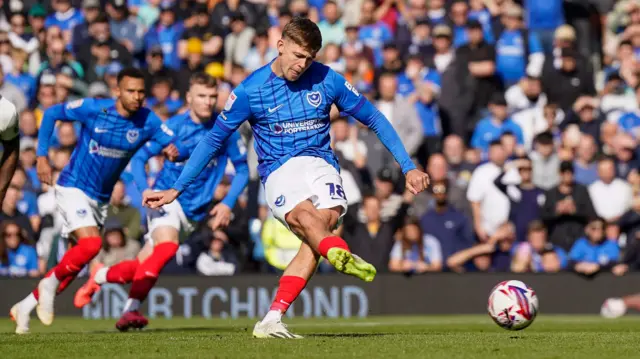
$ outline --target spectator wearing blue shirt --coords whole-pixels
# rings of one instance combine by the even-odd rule
[[[590,220],[585,229],[586,236],[577,240],[572,247],[569,253],[570,267],[576,272],[589,276],[593,275],[601,271],[608,270],[614,266],[619,261],[620,255],[620,250],[616,241],[607,239],[605,235],[605,220],[600,217]]]
[[[400,230],[400,240],[396,240],[391,250],[389,264],[389,271],[410,274],[419,274],[427,272],[438,272],[442,271],[443,265],[440,241],[431,235],[423,233],[418,220],[412,217],[408,217],[405,221],[404,225]]]
[[[576,151],[576,157],[574,161],[574,173],[576,182],[583,185],[588,186],[597,181],[598,180],[597,163],[595,159],[598,149],[594,138],[589,135],[582,135]]]
[[[0,276],[23,277],[39,277],[40,273],[38,269],[38,258],[35,248],[27,243],[26,237],[17,223],[10,220],[5,220],[0,226],[0,234],[2,237],[0,241]]]
[[[511,271],[517,273],[529,272],[538,273],[551,273],[558,272],[565,269],[568,263],[568,258],[567,254],[562,248],[555,246],[547,240],[547,229],[541,221],[535,220],[528,225],[527,236],[527,241],[520,243],[513,248],[513,260],[511,266]]]
[[[525,0],[525,5],[527,25],[528,29],[539,38],[546,54],[551,54],[554,40],[554,30],[565,23],[563,4],[563,0]]]
[[[36,143],[34,139],[25,136],[20,139],[20,157],[19,155],[20,164],[24,170],[27,176],[27,187],[33,189],[37,194],[42,190],[42,186],[40,181],[37,175],[36,164],[36,155],[35,151],[36,147]]]
[[[37,197],[35,192],[33,189],[26,186],[28,178],[23,168],[17,167],[11,181],[11,185],[22,192],[17,203],[17,210],[28,217],[32,227],[35,232],[39,231],[41,220],[38,209],[37,202]]]
[[[431,188],[435,202],[435,207],[429,210],[421,217],[420,222],[421,227],[424,234],[431,236],[438,241],[443,261],[445,261],[453,254],[472,247],[475,243],[472,226],[469,220],[464,214],[449,203],[449,187],[448,180],[434,181]]]
[[[177,112],[183,105],[182,100],[171,97],[171,90],[173,87],[173,82],[171,78],[167,77],[157,77],[154,81],[151,90],[152,97],[147,99],[147,106],[152,107],[162,104],[166,106],[168,111],[171,116]]]
[[[495,93],[489,102],[490,116],[478,122],[473,133],[471,141],[471,146],[482,151],[483,157],[486,157],[490,142],[500,139],[501,135],[507,132],[512,133],[516,138],[518,146],[524,145],[524,139],[522,129],[513,121],[508,117],[507,110],[507,103],[502,93]]]
[[[458,48],[468,43],[469,40],[467,30],[467,25],[471,19],[469,15],[469,7],[466,0],[457,0],[451,5],[450,16],[452,21],[453,37],[453,47]],[[487,43],[494,43],[493,34],[489,30],[491,26],[480,26],[483,31],[484,39]]]
[[[53,0],[52,5],[53,9],[57,12],[48,16],[45,20],[45,28],[48,28],[52,26],[58,26],[63,32],[67,34],[65,38],[70,39],[72,30],[75,26],[84,22],[84,18],[81,12],[77,11],[72,5],[70,0]]]
[[[27,62],[29,56],[23,49],[13,48],[11,55],[13,62],[13,67],[11,71],[5,75],[5,80],[19,88],[25,96],[27,104],[32,104],[35,99],[36,94],[37,84],[35,77],[26,71],[25,70],[25,65]]]
[[[512,223],[508,222],[500,226],[486,242],[478,244],[470,248],[458,252],[449,257],[446,262],[448,267],[457,272],[463,271],[463,266],[472,262],[476,269],[483,272],[509,272],[511,265],[512,250],[515,239],[515,228]]]
[[[502,78],[505,84],[505,88],[510,87],[519,81],[526,74],[533,76],[540,76],[543,68],[545,57],[542,46],[536,35],[527,31],[524,27],[522,9],[515,4],[508,7],[503,20],[505,28],[499,35],[496,35],[496,62],[497,72]]]
[[[374,12],[376,8],[376,3],[372,0],[366,0],[362,2],[361,11],[361,15],[360,19],[361,23],[359,29],[359,39],[367,46],[373,50],[375,61],[374,65],[377,67],[381,66],[383,62],[382,51],[383,45],[389,42],[393,39],[393,35],[387,24],[381,21],[375,21]]]
[[[178,43],[182,36],[184,30],[184,26],[182,22],[176,20],[173,10],[173,4],[168,1],[162,1],[160,8],[161,9],[159,20],[147,33],[144,38],[145,46],[147,50],[151,49],[154,45],[160,45],[162,49],[164,59],[164,63],[169,69],[178,70],[181,64],[178,52]]]

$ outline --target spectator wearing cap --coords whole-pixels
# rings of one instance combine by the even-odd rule
[[[184,31],[184,26],[182,22],[176,20],[176,16],[173,10],[173,3],[168,0],[163,0],[160,6],[161,11],[158,22],[148,30],[144,38],[145,48],[147,51],[156,45],[160,45],[162,49],[164,63],[169,69],[178,70],[181,64],[178,52],[178,43]]]
[[[455,50],[452,46],[452,35],[451,28],[446,25],[437,25],[433,30],[433,42],[435,50],[434,61],[435,68],[442,74],[448,69],[449,65],[453,62],[455,54]]]
[[[373,50],[374,54],[374,65],[377,67],[381,66],[383,62],[382,49],[383,51],[383,45],[392,41],[393,35],[387,24],[381,21],[376,21],[374,14],[376,7],[376,3],[372,0],[363,0],[361,7],[359,34],[359,39],[367,46]]]
[[[631,186],[624,180],[616,177],[616,170],[614,158],[609,157],[602,157],[598,162],[598,175],[599,179],[593,183],[588,188],[590,197],[597,215],[609,222],[616,222],[631,206],[633,195]]]
[[[254,45],[250,50],[247,57],[243,63],[245,68],[248,72],[252,72],[265,65],[278,56],[278,52],[276,48],[270,47],[268,39],[268,34],[265,32],[258,32],[253,39]]]
[[[553,37],[553,49],[552,53],[554,61],[554,65],[557,69],[561,67],[561,57],[562,49],[567,48],[571,48],[576,49],[577,45],[576,46],[577,36],[575,30],[571,25],[566,24],[558,27],[555,31]],[[584,59],[580,59],[582,64],[583,60]]]
[[[150,91],[153,84],[153,80],[157,77],[167,77],[172,79],[177,82],[177,72],[166,66],[163,60],[164,56],[162,49],[160,45],[155,45],[149,49],[146,58],[147,67],[143,70],[145,77],[145,87],[148,91],[147,96],[151,95]]]
[[[72,47],[73,53],[78,54],[81,47],[86,45],[91,39],[89,31],[89,26],[98,16],[100,14],[101,8],[100,0],[82,0],[82,11],[85,21],[73,27],[72,32]]]
[[[26,109],[28,104],[26,96],[20,88],[11,83],[5,79],[5,75],[3,70],[0,65],[0,95],[4,97],[14,104],[18,113],[22,112]]]
[[[230,27],[231,31],[224,39],[224,44],[225,64],[229,66],[234,63],[237,64],[242,64],[246,58],[251,48],[253,38],[255,34],[255,30],[247,25],[244,15],[240,12],[236,12],[231,15]]]
[[[202,43],[202,63],[207,64],[214,62],[223,63],[224,59],[223,44],[223,39],[225,34],[220,31],[212,22],[207,8],[205,4],[196,4],[192,10],[195,14],[196,18],[195,25],[190,28],[185,29],[181,39],[178,44],[178,50],[180,58],[183,59],[187,58],[188,41],[193,38],[199,39]]]
[[[397,94],[398,88],[398,83],[396,75],[391,73],[385,73],[380,76],[378,84],[379,86],[378,90],[380,98],[375,104],[377,108],[381,111],[397,131],[405,147],[410,155],[414,155],[417,151],[422,142],[424,131],[416,108],[405,98]]]
[[[26,14],[21,12],[17,12],[11,15],[10,22],[11,29],[8,36],[10,42],[14,49],[20,49],[24,51],[28,54],[32,54],[38,50],[40,45],[38,39],[33,32],[27,32],[27,21]]]
[[[323,44],[333,43],[339,45],[343,43],[345,39],[345,25],[341,18],[340,8],[339,8],[337,3],[333,0],[329,0],[324,3],[322,10],[323,16],[323,20],[318,23],[318,26],[321,32]]]
[[[125,233],[125,229],[119,219],[115,217],[110,217],[105,221],[103,237],[103,244],[102,248],[91,264],[92,267],[98,264],[102,266],[112,266],[126,260],[132,260],[136,258],[141,248],[140,243],[136,240],[128,239]]]
[[[564,161],[560,164],[560,184],[546,193],[546,199],[542,211],[542,219],[549,231],[549,241],[567,251],[571,248],[575,240],[583,234],[584,226],[588,223],[589,219],[595,217],[596,215],[589,193],[586,187],[575,182],[574,177],[574,166],[572,162]]]
[[[13,67],[12,71],[6,74],[5,78],[7,82],[11,83],[21,89],[26,99],[28,104],[30,104],[35,100],[37,84],[37,81],[35,77],[29,73],[25,71],[25,65],[28,60],[28,54],[23,50],[19,48],[14,48],[12,51]]]
[[[45,24],[45,17],[47,16],[47,12],[43,5],[39,3],[35,3],[29,8],[28,15],[28,23],[30,27],[33,34],[38,36],[44,28]]]
[[[537,134],[533,142],[533,150],[529,155],[531,159],[533,168],[532,179],[534,185],[546,191],[551,189],[558,185],[560,179],[559,176],[559,172],[560,160],[556,152],[552,134],[548,131]]]
[[[75,26],[84,22],[85,20],[82,13],[74,8],[71,3],[71,0],[52,0],[52,6],[55,12],[47,17],[44,25],[46,29],[52,26],[58,26],[63,31],[64,37],[68,43],[71,39],[71,31]]]
[[[112,35],[114,39],[124,46],[130,53],[135,54],[139,53],[143,48],[144,27],[138,22],[136,18],[131,16],[128,8],[126,0],[108,0],[106,7],[106,11],[110,19],[110,26]]]
[[[486,242],[495,231],[508,220],[510,209],[510,204],[509,200],[495,185],[494,181],[500,174],[506,160],[506,153],[502,144],[497,140],[489,144],[488,162],[477,167],[473,173],[467,189],[467,198],[471,205],[475,233],[478,239],[482,242]]]
[[[554,60],[546,61],[543,74],[542,73],[543,90],[547,95],[550,102],[557,103],[563,111],[568,111],[580,96],[596,96],[596,91],[594,85],[593,75],[583,68],[579,67],[577,62],[578,52],[572,48],[564,48],[561,52],[562,66],[557,70],[553,65]]]
[[[91,35],[91,40],[89,44],[85,44],[81,46],[80,50],[77,54],[77,60],[82,64],[83,68],[90,68],[95,66],[96,60],[94,53],[96,50],[96,46],[102,47],[104,52],[108,53],[111,61],[116,61],[125,66],[131,65],[133,60],[132,55],[126,48],[112,37],[109,19],[105,14],[100,13],[93,22],[89,24],[89,32]]]
[[[183,65],[177,73],[177,80],[175,87],[181,95],[181,98],[185,96],[189,88],[189,82],[192,74],[196,72],[202,72],[205,68],[203,60],[203,42],[198,38],[192,38],[187,41],[186,48],[187,56]]]
[[[468,113],[475,115],[476,119],[478,113],[486,108],[493,94],[497,92],[503,92],[504,87],[500,78],[496,73],[496,64],[495,62],[496,54],[494,45],[487,42],[486,37],[483,33],[483,28],[481,23],[476,20],[469,20],[466,25],[465,36],[465,44],[459,47],[456,51],[456,59],[457,71],[461,74],[468,74],[471,81],[467,92],[472,95],[472,106]]]
[[[551,0],[541,1],[529,0],[525,2],[525,14],[527,21],[527,28],[538,37],[547,55],[551,55],[554,39],[555,30],[565,23],[565,19],[562,0]]]
[[[496,62],[497,72],[503,80],[507,88],[518,82],[526,73],[537,77],[541,74],[545,58],[542,46],[536,34],[529,32],[524,26],[522,8],[515,4],[512,4],[507,7],[502,19],[504,29],[501,33],[499,28],[494,28],[496,43]]]
[[[507,104],[502,93],[495,93],[489,103],[489,109],[491,115],[482,120],[477,124],[472,136],[471,143],[472,147],[480,150],[486,156],[490,142],[499,139],[502,134],[506,132],[511,132],[516,136],[517,142],[520,146],[524,145],[524,140],[522,130],[515,122],[508,117],[507,108]]]

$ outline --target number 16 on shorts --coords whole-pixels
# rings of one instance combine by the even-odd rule
[[[329,194],[332,199],[341,199],[346,201],[346,196],[342,186],[340,184],[330,183],[326,183],[329,189]]]

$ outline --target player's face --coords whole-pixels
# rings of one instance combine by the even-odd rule
[[[280,65],[285,79],[289,81],[295,81],[309,68],[315,58],[316,54],[309,51],[292,41],[288,40],[281,40],[278,41],[278,50],[280,54]]]
[[[210,119],[213,113],[213,110],[217,102],[218,92],[216,87],[211,87],[201,84],[193,84],[190,88],[187,94],[187,101],[191,109],[199,119],[204,120]]]
[[[121,102],[123,108],[127,111],[131,113],[138,111],[142,106],[145,99],[145,88],[143,79],[124,77],[118,86],[115,95],[119,102]]]

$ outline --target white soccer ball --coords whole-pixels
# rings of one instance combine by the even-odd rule
[[[534,290],[529,287],[523,282],[515,280],[511,280],[501,282],[493,288],[490,294],[488,304],[488,312],[494,322],[504,329],[513,330],[521,330],[526,328],[533,322],[537,315],[538,309],[538,300]]]
[[[601,308],[601,315],[606,318],[611,319],[617,318],[623,316],[627,310],[626,306],[624,302],[621,298],[608,298],[603,304]]]

